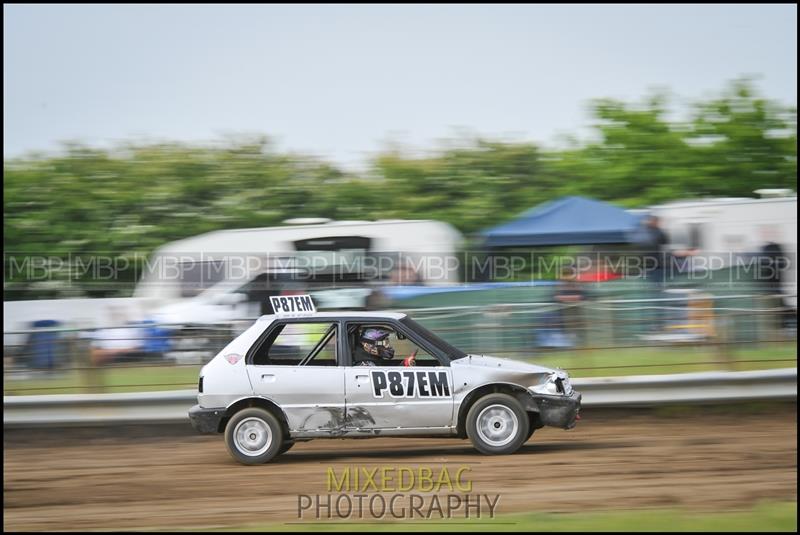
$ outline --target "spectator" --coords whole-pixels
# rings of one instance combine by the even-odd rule
[[[760,250],[759,263],[759,280],[765,284],[765,289],[771,294],[780,294],[783,280],[783,273],[788,263],[787,258],[782,247],[777,241],[777,231],[770,225],[766,225],[761,227],[761,233],[764,244]]]
[[[656,215],[652,214],[647,217],[645,223],[648,233],[648,238],[645,245],[643,266],[644,266],[647,279],[654,282],[660,283],[664,282],[666,272],[665,268],[668,264],[667,260],[669,240],[667,236],[662,229],[660,218]]]
[[[643,265],[645,272],[645,279],[653,284],[649,293],[650,299],[654,300],[648,330],[654,333],[661,332],[666,321],[664,309],[660,306],[664,303],[656,300],[664,296],[663,290],[667,277],[667,266],[669,266],[669,239],[661,227],[661,220],[657,215],[651,214],[646,218],[645,223],[648,238],[644,246]]]
[[[576,273],[571,268],[564,268],[561,273],[560,281],[553,296],[554,301],[563,305],[559,312],[561,328],[572,345],[583,345],[584,338],[583,333],[584,329],[581,305],[586,299],[586,295],[581,283],[578,279]]]
[[[62,325],[54,320],[37,320],[32,323],[33,330],[27,342],[27,347],[25,352],[30,355],[30,367],[37,370],[50,371],[54,370],[60,363],[58,362],[64,356],[61,347],[61,340],[60,333],[54,330]]]
[[[758,266],[759,268],[757,280],[761,282],[766,293],[770,308],[778,308],[777,319],[780,327],[791,327],[792,307],[788,306],[783,295],[783,285],[785,277],[785,271],[789,266],[790,260],[786,255],[783,248],[778,242],[778,232],[774,225],[763,225],[761,229],[761,234],[764,244],[760,250]]]
[[[573,268],[563,268],[560,278],[552,297],[553,301],[561,306],[555,311],[547,312],[542,315],[542,322],[537,334],[540,346],[544,347],[563,348],[572,347],[583,341],[583,324],[580,305],[586,297],[580,282],[579,283]]]
[[[122,309],[111,308],[110,315],[112,326],[96,330],[93,334],[91,346],[91,363],[95,366],[110,364],[116,361],[123,360],[125,356],[140,350],[142,334],[139,329],[125,325],[126,319]]]

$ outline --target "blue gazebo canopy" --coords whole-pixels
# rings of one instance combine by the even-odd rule
[[[520,215],[517,219],[482,232],[487,247],[539,246],[562,245],[578,245],[634,243],[641,240],[642,232],[641,220],[642,215],[632,213],[608,203],[576,196],[572,196],[555,200],[535,207]]]

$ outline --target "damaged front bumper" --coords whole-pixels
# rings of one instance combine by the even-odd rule
[[[199,405],[194,405],[189,411],[189,417],[193,428],[200,433],[218,433],[220,423],[225,414],[227,409],[221,408],[204,408]]]
[[[569,396],[561,395],[546,395],[538,394],[534,395],[539,414],[540,420],[543,425],[567,429],[575,427],[579,414],[581,402],[581,393],[573,391]]]

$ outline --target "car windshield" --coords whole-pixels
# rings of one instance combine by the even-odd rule
[[[464,352],[453,346],[439,337],[435,334],[427,329],[417,322],[408,317],[404,317],[400,321],[411,330],[417,333],[446,354],[452,360],[459,359],[468,356]]]

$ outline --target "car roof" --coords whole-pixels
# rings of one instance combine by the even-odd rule
[[[333,318],[373,318],[401,320],[408,315],[400,312],[382,311],[354,311],[346,310],[342,311],[318,312],[305,315],[293,317],[298,319]],[[288,317],[283,315],[262,315],[258,321],[264,321],[276,319],[282,319]]]

